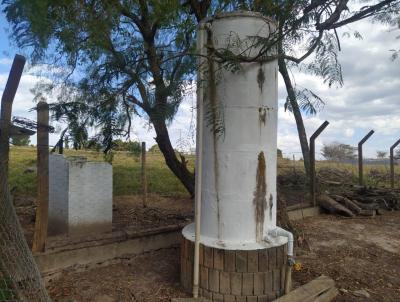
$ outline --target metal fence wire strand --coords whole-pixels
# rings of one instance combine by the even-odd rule
[[[4,177],[0,177],[1,181],[0,220],[0,301],[51,301],[46,290],[39,271],[33,257],[30,249],[26,241],[20,224],[18,220],[8,188],[8,184]]]

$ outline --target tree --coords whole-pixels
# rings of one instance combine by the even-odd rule
[[[294,85],[289,70],[296,68],[321,77],[329,86],[342,84],[341,68],[336,55],[340,48],[340,40],[336,29],[368,17],[384,22],[393,22],[399,10],[399,0],[363,1],[363,6],[350,6],[349,0],[309,0],[303,1],[251,0],[188,0],[181,3],[177,0],[164,1],[158,0],[128,0],[124,1],[110,0],[75,1],[25,0],[3,0],[5,14],[12,27],[12,35],[18,46],[32,50],[32,59],[39,63],[50,62],[65,72],[58,76],[58,87],[62,92],[57,103],[52,108],[57,119],[65,119],[70,126],[69,135],[78,147],[87,136],[87,128],[95,126],[100,130],[95,138],[102,143],[105,152],[111,151],[113,138],[129,135],[132,114],[137,114],[149,120],[156,133],[156,141],[169,167],[190,193],[194,195],[194,175],[188,170],[184,157],[178,159],[170,141],[167,125],[173,118],[182,99],[186,84],[194,78],[195,58],[194,42],[196,23],[208,16],[216,13],[243,9],[257,11],[275,18],[279,23],[279,29],[270,37],[256,40],[261,50],[255,56],[234,55],[231,50],[213,50],[213,59],[220,65],[233,71],[243,62],[266,62],[277,59],[279,63],[279,70],[284,80],[288,96],[285,108],[293,112],[296,122],[306,170],[309,171],[309,151],[302,113],[315,114],[323,104],[322,100],[311,91]],[[45,85],[37,95],[42,97]],[[52,89],[55,85],[47,85],[47,89]]]
[[[128,1],[106,0],[91,1],[3,0],[4,9],[7,19],[11,24],[14,39],[18,46],[31,50],[31,57],[34,63],[47,63],[61,68],[62,72],[55,75],[53,84],[40,86],[37,91],[38,98],[57,88],[61,92],[58,97],[58,102],[51,107],[57,120],[64,120],[69,124],[68,135],[73,141],[74,148],[81,148],[88,139],[88,128],[96,126],[99,130],[94,138],[101,143],[105,153],[112,149],[114,139],[123,136],[129,136],[132,115],[137,114],[149,120],[156,133],[156,141],[165,158],[167,165],[180,180],[191,195],[194,195],[194,174],[186,167],[186,161],[177,157],[170,141],[167,125],[173,118],[180,104],[186,86],[193,78],[195,61],[192,57],[179,55],[193,51],[194,47],[195,22],[186,9],[182,8],[178,0],[164,1],[156,1],[132,0]]]
[[[356,157],[355,151],[356,153],[357,148],[350,146],[350,145],[337,142],[335,142],[328,144],[324,144],[322,149],[321,152],[322,154],[327,160],[334,161],[342,162],[348,160],[354,160]]]
[[[11,143],[15,146],[29,146],[30,142],[30,140],[29,136],[13,136],[11,139]]]
[[[387,156],[387,152],[385,151],[377,151],[377,155],[376,155],[378,159],[385,159]]]
[[[285,108],[293,112],[297,127],[306,172],[309,173],[310,163],[308,140],[304,125],[302,113],[314,115],[324,104],[321,98],[307,88],[296,87],[290,76],[290,69],[297,69],[319,77],[330,86],[334,85],[342,86],[343,82],[341,66],[337,56],[340,49],[340,39],[337,30],[345,26],[360,20],[368,18],[381,22],[392,24],[398,24],[400,8],[400,1],[396,0],[368,1],[363,1],[363,6],[357,5],[357,1],[340,0],[336,1],[323,0],[311,1],[263,1],[257,0],[251,1],[240,0],[236,1],[220,1],[224,7],[232,10],[243,9],[257,11],[269,16],[273,16],[279,23],[278,32],[266,39],[260,39],[261,51],[252,57],[236,56],[228,51],[229,56],[225,57],[225,61],[238,62],[266,62],[273,59],[278,59],[279,71],[283,78],[288,95]],[[271,56],[275,47],[279,48],[278,53]],[[362,36],[357,32],[353,32],[354,37],[358,38]]]
[[[127,151],[131,153],[135,156],[139,156],[141,153],[141,148],[142,150],[141,143],[137,141],[123,141],[120,139],[118,139],[114,141],[115,147],[112,149],[115,149],[117,151]]]

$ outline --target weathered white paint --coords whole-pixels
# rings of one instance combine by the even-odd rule
[[[266,162],[266,194],[267,206],[265,211],[264,228],[263,235],[267,235],[268,229],[276,226],[277,115],[277,76],[278,68],[276,60],[268,63],[248,63],[242,64],[242,71],[235,73],[225,70],[217,73],[217,98],[222,107],[225,129],[224,135],[218,138],[216,151],[214,147],[214,138],[207,118],[204,119],[203,138],[202,185],[201,242],[210,246],[229,249],[255,249],[282,244],[286,242],[285,238],[270,238],[269,242],[256,240],[256,230],[255,207],[253,200],[256,187],[256,177],[259,153],[263,151]],[[275,30],[275,22],[253,13],[241,12],[221,15],[213,19],[209,20],[215,48],[228,48],[237,53],[252,44],[249,37],[254,36],[266,37]],[[185,237],[192,240],[193,236],[193,226],[189,226],[182,231]],[[260,67],[266,79],[261,84],[258,78]],[[218,195],[216,189],[215,162],[218,170]],[[227,45],[240,41],[241,47],[235,49]],[[250,47],[246,53],[255,55],[257,51],[254,47]],[[265,123],[259,118],[265,111]],[[207,116],[207,105],[204,105],[205,116]]]
[[[76,157],[66,158],[61,155],[57,155],[51,154],[49,161],[49,184],[50,188],[49,195],[49,234],[56,234],[69,233],[71,234],[104,231],[111,230],[112,224],[112,166],[104,162],[90,162],[81,157]]]

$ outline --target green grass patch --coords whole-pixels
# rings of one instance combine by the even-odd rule
[[[10,186],[15,188],[15,193],[31,196],[36,196],[36,148],[32,147],[11,147],[10,152]],[[114,153],[113,162],[113,191],[116,196],[120,195],[141,194],[141,158],[123,151]],[[165,196],[187,195],[188,194],[184,187],[167,166],[161,153],[155,153],[147,152],[147,172],[148,193],[156,193]],[[104,161],[104,157],[102,152],[79,150],[65,150],[65,156],[83,156],[92,161]],[[193,172],[194,162],[194,155],[187,158],[189,167]]]
[[[11,147],[10,152],[10,182],[11,188],[15,187],[16,193],[31,196],[36,196],[36,147]],[[120,195],[141,194],[141,162],[140,157],[135,156],[127,152],[120,151],[115,153],[113,160],[113,183],[114,195]],[[189,195],[181,183],[169,169],[165,163],[164,156],[160,153],[147,152],[147,170],[148,192],[166,196]],[[367,185],[389,185],[389,167],[386,165],[368,165],[364,164],[364,178]],[[331,168],[344,171],[351,173],[353,183],[357,183],[358,177],[358,166],[354,164],[347,164],[319,161],[317,164],[317,170],[323,168]],[[285,174],[288,170],[304,171],[303,162],[298,160],[294,162],[288,159],[279,159],[278,164],[278,174]],[[83,156],[93,161],[104,161],[104,157],[102,152],[79,150],[65,150],[65,156]],[[193,172],[194,166],[194,155],[187,158],[189,167]],[[400,167],[396,166],[395,171],[398,178],[400,174]],[[373,177],[377,173],[382,175]],[[384,180],[380,179],[383,174]]]

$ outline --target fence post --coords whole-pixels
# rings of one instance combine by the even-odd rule
[[[49,194],[49,105],[45,102],[39,102],[37,106],[37,184],[37,205],[34,237],[32,250],[35,252],[44,252],[46,246],[48,226],[48,216]]]
[[[142,142],[141,151],[141,164],[142,162],[141,169],[142,189],[142,197],[143,207],[147,207],[147,185],[146,166],[146,143],[144,142]]]
[[[8,174],[9,150],[9,135],[11,120],[12,110],[12,106],[16,93],[22,74],[26,59],[20,55],[16,55],[13,62],[10,72],[1,100],[1,106],[0,129],[0,175],[1,185],[5,181],[1,178],[7,178]],[[0,188],[1,191],[4,188]],[[8,180],[7,185],[8,187]]]
[[[313,206],[316,206],[316,200],[315,193],[316,185],[315,181],[316,177],[315,164],[315,140],[329,124],[329,123],[330,122],[326,121],[322,124],[321,124],[319,128],[314,132],[310,138],[310,187],[311,199]]]
[[[0,255],[1,277],[10,282],[0,282],[0,292],[10,292],[13,298],[19,301],[50,301],[35,261],[28,246],[17,216],[9,193],[8,182],[9,134],[11,120],[12,106],[21,77],[26,59],[22,56],[16,55],[13,62],[8,80],[3,93],[1,101],[0,136],[0,239]]]
[[[394,150],[400,142],[400,140],[399,138],[390,148],[390,172],[391,188],[394,188],[394,154]]]
[[[296,165],[295,154],[293,154],[293,171],[295,175],[296,173]]]
[[[362,147],[365,142],[374,134],[374,130],[371,130],[358,144],[358,155],[359,181],[359,185],[363,186],[363,152]]]

